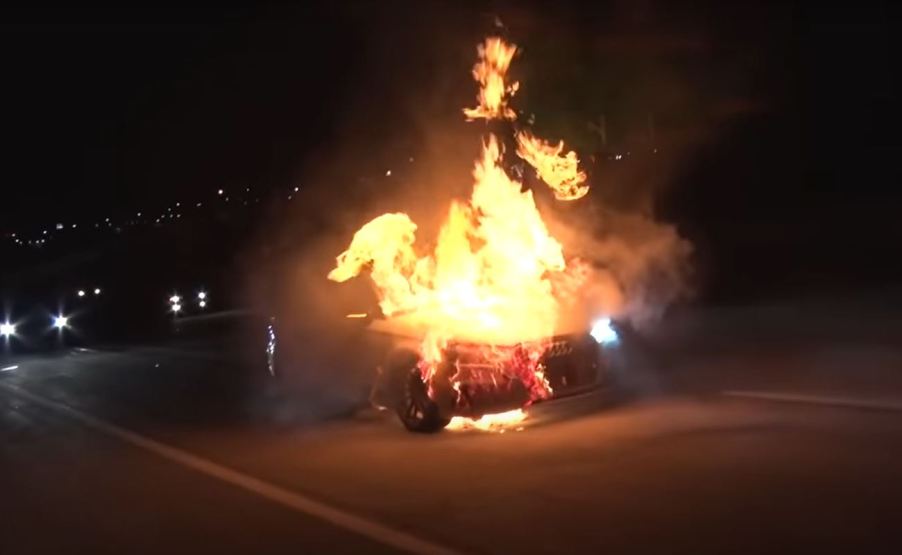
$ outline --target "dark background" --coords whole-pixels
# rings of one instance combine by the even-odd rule
[[[498,31],[524,48],[513,70],[524,86],[514,105],[536,116],[536,128],[572,143],[597,179],[593,195],[640,191],[646,208],[677,227],[694,245],[696,303],[735,303],[804,295],[848,295],[895,286],[902,278],[898,247],[900,90],[897,56],[900,9],[888,3],[860,2],[840,9],[811,4],[700,3],[691,7],[649,2],[527,4],[499,2],[359,2],[221,9],[87,9],[3,10],[0,31],[3,84],[0,96],[2,196],[0,200],[0,286],[7,309],[26,298],[50,301],[97,282],[157,311],[169,291],[205,287],[224,292],[219,303],[236,304],[249,263],[261,254],[304,244],[318,233],[342,227],[331,218],[336,197],[364,205],[382,192],[406,186],[400,165],[437,144],[433,137],[465,128],[459,109],[472,103],[476,85],[468,77],[478,40]],[[602,114],[607,118],[607,145],[588,126]],[[45,229],[53,239],[31,247],[15,242],[41,239]],[[615,167],[609,156],[630,151],[630,159]],[[374,182],[395,166],[391,180]]]

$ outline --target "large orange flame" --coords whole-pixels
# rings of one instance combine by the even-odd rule
[[[477,97],[478,105],[474,108],[469,108],[462,110],[469,120],[482,118],[487,119],[505,119],[512,120],[516,119],[516,114],[507,104],[508,98],[516,93],[519,87],[518,81],[507,85],[505,79],[507,71],[517,49],[516,45],[507,43],[497,37],[489,37],[478,48],[479,61],[475,65],[472,72],[474,79],[480,83],[480,91]]]
[[[522,184],[510,178],[499,164],[502,154],[495,136],[490,134],[474,169],[475,184],[469,203],[453,202],[433,253],[420,256],[414,250],[416,224],[404,213],[388,213],[375,218],[356,232],[349,248],[337,258],[337,266],[328,274],[329,280],[346,281],[368,267],[379,296],[381,309],[386,316],[404,315],[408,322],[428,331],[434,347],[451,338],[505,345],[552,336],[556,324],[559,304],[553,293],[550,274],[565,271],[565,263],[561,245],[549,233],[530,192],[522,190]],[[424,348],[424,354],[437,353],[436,348]]]
[[[585,184],[586,174],[578,169],[579,159],[574,151],[569,151],[562,155],[564,144],[562,140],[556,145],[552,145],[545,141],[534,136],[527,131],[521,131],[516,134],[518,156],[528,162],[535,169],[537,174],[551,189],[558,200],[576,200],[586,195],[589,190],[589,186]]]

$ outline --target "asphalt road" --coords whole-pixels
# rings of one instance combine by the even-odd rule
[[[825,342],[823,337],[748,344],[750,337],[726,325],[727,317],[718,313],[706,320],[720,330],[717,348],[704,349],[686,337],[658,335],[623,377],[633,394],[625,397],[602,394],[537,408],[523,431],[494,434],[475,432],[410,435],[389,417],[311,396],[289,399],[264,396],[223,353],[156,347],[66,352],[6,359],[0,377],[0,553],[99,553],[140,552],[293,553],[462,552],[466,553],[807,552],[899,553],[902,546],[902,351],[886,341]]]

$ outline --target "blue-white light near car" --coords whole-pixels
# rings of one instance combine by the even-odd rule
[[[8,338],[15,335],[15,325],[9,322],[5,322],[0,325],[0,336]]]
[[[613,326],[610,318],[605,317],[594,321],[589,334],[600,344],[609,344],[618,342],[619,338],[617,333]]]
[[[267,326],[267,342],[266,349],[267,367],[271,375],[275,377],[276,367],[276,352],[277,340],[274,322],[272,317],[270,322]]]
[[[58,315],[53,318],[53,326],[56,328],[61,330],[68,327],[68,317],[63,315]]]

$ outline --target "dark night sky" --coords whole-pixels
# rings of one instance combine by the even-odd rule
[[[312,160],[355,140],[374,139],[387,151],[416,125],[409,98],[428,114],[430,91],[447,88],[431,98],[471,100],[472,85],[466,76],[475,41],[491,29],[492,14],[501,14],[511,35],[546,73],[531,83],[532,99],[565,98],[586,120],[597,96],[614,112],[633,115],[652,105],[663,129],[714,128],[716,139],[693,151],[661,200],[662,210],[700,245],[702,264],[731,265],[743,256],[729,254],[780,237],[791,243],[779,255],[789,264],[812,241],[823,251],[809,261],[816,272],[834,257],[849,256],[871,273],[882,273],[871,256],[900,238],[894,210],[899,201],[900,106],[898,8],[866,1],[840,11],[804,5],[711,3],[688,10],[650,1],[600,3],[587,12],[576,3],[532,9],[513,2],[459,3],[329,3],[310,8],[258,7],[251,9],[5,11],[0,18],[0,56],[3,66],[0,231],[68,219],[73,212],[94,217],[179,196],[202,195],[220,186],[284,187],[304,175]],[[567,95],[555,95],[557,79],[571,79]],[[462,73],[448,86],[450,69]],[[568,57],[554,60],[556,47]],[[680,85],[667,91],[660,83]]]
[[[327,61],[298,53],[315,49],[319,40],[338,45],[336,54],[348,55],[347,44],[337,40],[340,30],[334,19],[315,13],[295,12],[291,30],[265,11],[78,11],[17,14],[6,18],[2,35],[4,64],[3,121],[5,189],[4,216],[20,219],[33,217],[64,218],[68,210],[140,205],[142,199],[172,197],[174,192],[253,180],[285,160],[278,160],[276,150],[302,152],[328,125],[326,114],[336,109],[335,96],[343,93],[341,86],[327,86],[337,80]],[[320,72],[319,80],[308,77]]]

